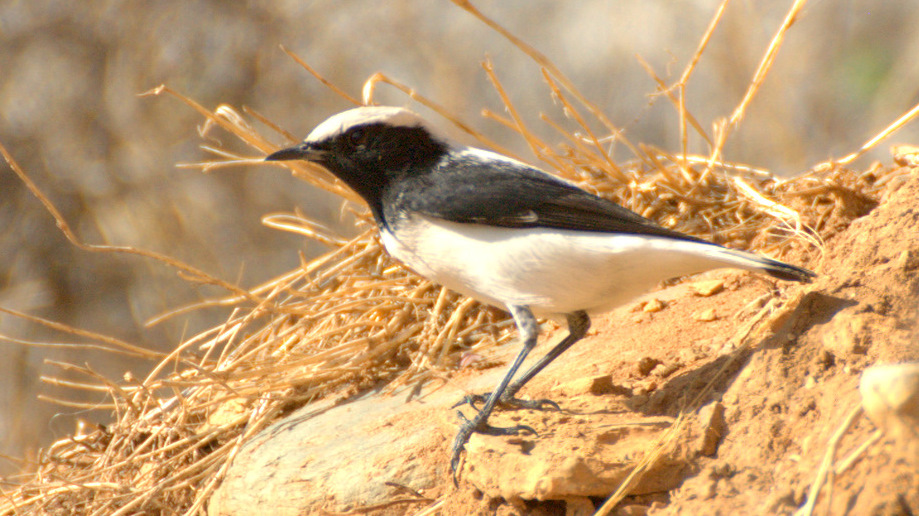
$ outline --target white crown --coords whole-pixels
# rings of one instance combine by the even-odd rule
[[[445,143],[449,143],[449,139],[417,114],[405,108],[384,106],[364,106],[345,111],[332,116],[318,125],[306,138],[305,142],[317,142],[334,138],[356,126],[378,123],[382,123],[395,127],[422,127],[433,137]]]

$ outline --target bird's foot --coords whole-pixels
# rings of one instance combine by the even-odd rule
[[[496,427],[487,424],[484,418],[476,417],[471,420],[467,419],[461,412],[457,411],[458,417],[462,422],[453,444],[450,463],[454,484],[458,484],[457,475],[461,454],[464,449],[466,444],[473,433],[480,433],[490,435],[516,435],[524,430],[538,437],[537,431],[528,425],[517,425],[509,427]]]
[[[543,410],[548,409],[561,410],[559,405],[554,401],[547,399],[526,400],[518,398],[503,398],[498,401],[499,406],[521,409]],[[456,408],[467,404],[475,410],[479,410],[476,404],[484,404],[491,393],[483,394],[469,394],[464,397],[451,408]]]

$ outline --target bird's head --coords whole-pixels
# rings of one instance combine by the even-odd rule
[[[280,150],[267,156],[266,161],[304,160],[323,166],[344,182],[373,207],[378,203],[386,186],[395,179],[430,169],[448,152],[450,146],[446,139],[417,114],[404,108],[377,106],[365,106],[338,113],[318,125],[300,144]]]

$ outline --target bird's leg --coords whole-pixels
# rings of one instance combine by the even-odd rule
[[[582,311],[578,311],[567,315],[567,319],[569,334],[560,342],[555,346],[544,356],[529,368],[526,372],[507,387],[501,398],[502,402],[512,399],[514,395],[528,382],[559,356],[571,347],[585,336],[590,327],[591,323],[590,319],[586,312]]]
[[[546,399],[532,400],[524,400],[513,397],[525,384],[540,372],[550,363],[586,335],[591,323],[589,316],[584,311],[578,311],[567,315],[569,334],[546,354],[506,388],[499,398],[498,403],[520,408],[535,409],[553,408],[557,410],[559,406],[554,401]],[[475,408],[475,404],[484,402],[490,394],[484,395],[468,395],[455,405],[454,408],[467,403]]]
[[[467,420],[461,413],[457,412],[464,421],[460,428],[454,441],[452,449],[451,468],[454,474],[454,482],[461,452],[472,433],[477,432],[498,435],[511,435],[523,430],[527,430],[535,434],[533,429],[524,425],[506,428],[498,428],[487,425],[487,420],[503,393],[529,353],[537,343],[538,333],[538,325],[535,317],[527,307],[521,306],[512,306],[508,308],[515,321],[522,341],[523,347],[513,362],[505,375],[484,402],[482,407],[472,420]]]

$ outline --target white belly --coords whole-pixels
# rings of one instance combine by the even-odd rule
[[[383,243],[390,254],[430,280],[489,304],[504,307],[511,305],[527,306],[537,315],[550,317],[582,310],[592,314],[608,311],[645,293],[665,279],[727,266],[757,268],[748,263],[755,256],[702,243],[638,235],[620,235],[538,228],[518,229],[449,222],[438,219],[416,216],[411,223],[399,225],[399,238],[385,229],[382,234]]]

